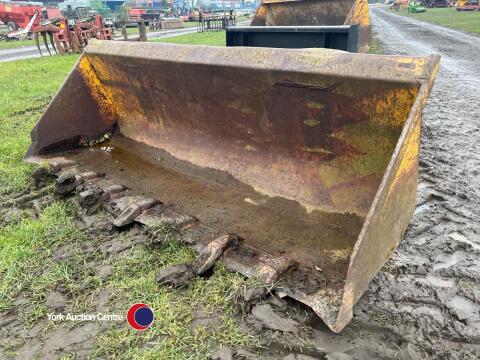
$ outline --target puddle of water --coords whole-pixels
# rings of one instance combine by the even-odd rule
[[[457,241],[462,242],[468,243],[469,241],[467,237],[460,233],[456,232],[453,232],[449,234],[449,236],[450,238]]]
[[[472,248],[476,250],[480,250],[480,245],[475,243],[471,241],[464,235],[458,232],[453,232],[448,235],[452,240],[453,240],[464,243],[469,244]]]
[[[429,208],[429,204],[425,203],[417,207],[416,208],[414,214],[415,215],[416,215],[428,209]]]
[[[104,173],[113,181],[133,189],[136,193],[155,198],[170,206],[178,212],[196,217],[204,224],[220,231],[235,233],[244,239],[247,244],[275,255],[286,254],[304,266],[313,268],[318,266],[333,279],[342,279],[345,275],[350,254],[364,220],[362,217],[346,213],[329,213],[317,210],[308,213],[298,202],[278,197],[269,197],[256,192],[252,187],[238,181],[228,174],[207,168],[201,168],[172,157],[166,152],[143,145],[122,137],[116,137],[103,146],[63,154],[68,158],[77,161],[87,169]]]
[[[427,237],[421,237],[423,238],[415,239],[412,241],[418,246],[420,246],[426,243],[428,239]]]
[[[457,315],[460,320],[473,320],[472,317],[477,317],[480,310],[480,305],[476,304],[469,300],[463,297],[459,296],[455,296],[449,301],[448,305],[455,311]],[[477,316],[473,315],[476,314]]]
[[[437,270],[441,269],[448,268],[458,263],[458,255],[459,254],[455,253],[450,255],[448,254],[443,254],[439,256],[435,259],[439,262],[436,262],[433,266],[433,270]]]
[[[434,185],[430,182],[424,181],[421,181],[418,185],[417,189],[420,190],[421,190],[432,187]]]
[[[455,281],[452,279],[444,279],[438,276],[432,275],[433,274],[429,274],[425,277],[418,277],[417,276],[416,281],[422,283],[435,287],[452,287],[455,285]]]

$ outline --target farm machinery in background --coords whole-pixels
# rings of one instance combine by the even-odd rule
[[[426,10],[426,9],[422,4],[421,2],[411,1],[408,4],[407,11],[410,13],[418,13],[425,12]]]
[[[35,40],[36,45],[41,55],[43,55],[40,46],[39,39],[40,35],[49,54],[52,55],[49,45],[49,41],[54,52],[62,54],[67,53],[81,53],[88,44],[89,40],[93,38],[104,40],[112,40],[112,33],[111,28],[105,26],[102,17],[97,14],[91,18],[81,19],[70,19],[64,16],[41,23],[31,30]]]
[[[444,8],[449,7],[449,3],[448,0],[421,0],[416,2],[419,3],[425,7],[432,8]]]
[[[38,5],[34,5],[26,3],[16,2],[4,2],[0,1],[0,21],[7,25],[8,31],[6,34],[0,34],[0,40],[17,40],[25,38],[31,34],[31,30],[36,28],[43,21],[61,16],[60,9],[53,7],[43,7]]]
[[[476,11],[480,10],[479,0],[459,0],[455,3],[455,7],[457,11]]]
[[[46,7],[20,2],[4,2],[0,1],[0,20],[8,26],[8,32],[15,32],[19,30],[27,28],[33,17],[34,19],[31,25],[34,27],[40,23],[42,19],[53,19],[61,16],[61,13],[59,9],[55,7]]]
[[[399,10],[404,9],[408,8],[409,1],[407,0],[394,0],[391,6],[391,9],[393,9],[397,11],[401,11]]]
[[[46,7],[24,3],[12,3],[0,2],[0,20],[8,25],[9,31],[4,37],[7,40],[20,39],[28,37],[33,37],[40,54],[43,55],[41,50],[39,37],[42,37],[44,45],[49,54],[56,53],[80,53],[88,43],[90,38],[108,40],[112,40],[112,33],[110,28],[105,25],[102,17],[97,13],[88,8],[78,8],[73,11],[70,7],[63,15],[58,8]]]
[[[212,31],[217,31],[224,30],[228,27],[236,25],[236,15],[234,10],[230,10],[221,14],[203,14],[200,10],[197,20],[197,32]]]
[[[404,0],[395,0],[391,6],[392,9],[398,10],[403,9],[407,9],[408,12],[413,13],[425,12],[427,8],[445,8],[450,6],[448,0],[418,0],[414,1]]]
[[[177,17],[173,17],[174,13],[171,7],[154,8],[136,7],[131,7],[125,4],[116,9],[115,19],[112,22],[112,26],[116,31],[125,28],[138,28],[140,23],[152,30],[168,29],[179,28],[183,28],[183,20]]]
[[[422,12],[426,10],[425,8],[439,8],[454,7],[458,11],[476,11],[480,10],[479,0],[419,0],[415,1],[403,0],[394,0],[394,1],[391,7],[396,10],[405,9],[405,7],[408,11],[413,13],[418,12]],[[420,8],[420,11],[417,10]]]
[[[228,27],[226,33],[226,46],[235,46],[287,48],[329,48],[352,52],[368,52],[371,42],[371,30],[368,0],[262,0],[259,5],[249,26]]]

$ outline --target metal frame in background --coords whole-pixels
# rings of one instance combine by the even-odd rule
[[[261,26],[239,27],[230,27],[226,29],[226,47],[232,47],[236,46],[257,47],[290,48],[326,48],[346,51],[354,53],[358,52],[358,47],[359,25],[343,25],[341,26]]]

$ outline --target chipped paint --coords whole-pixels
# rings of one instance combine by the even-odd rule
[[[302,122],[307,126],[312,127],[320,124],[320,121],[315,119],[307,119]]]

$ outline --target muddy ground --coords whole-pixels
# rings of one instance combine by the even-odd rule
[[[238,315],[242,331],[257,335],[261,340],[262,349],[222,348],[215,358],[265,359],[475,359],[480,357],[480,185],[480,112],[478,108],[480,83],[480,38],[388,13],[375,8],[372,12],[374,29],[386,54],[423,55],[434,53],[442,55],[440,70],[423,118],[417,209],[405,237],[392,257],[372,282],[368,290],[354,308],[354,319],[339,335],[334,334],[307,308],[297,303],[271,296],[247,305],[241,299]],[[64,327],[48,328],[42,320],[32,328],[26,328],[14,313],[0,315],[1,338],[11,340],[10,344],[21,338],[16,349],[17,358],[59,358],[59,347],[81,359],[93,350],[96,334],[102,331],[101,326],[88,323],[67,333]],[[105,229],[98,229],[101,239],[100,254],[116,257],[136,244],[145,242],[145,235],[135,226],[120,235],[107,224]],[[67,302],[60,289],[47,298],[47,307],[58,310],[65,309]],[[101,265],[102,256],[88,264],[100,277],[109,278],[112,269]],[[106,311],[108,293],[98,293],[92,301],[93,310]],[[61,259],[69,255],[67,247],[56,250],[52,257]],[[85,253],[93,250],[93,243],[87,241],[81,250]],[[196,322],[216,321],[200,315]],[[23,301],[20,295],[16,301],[20,307]],[[7,356],[0,352],[0,358]]]

